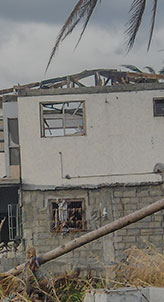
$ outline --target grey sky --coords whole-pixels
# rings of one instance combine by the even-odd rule
[[[68,15],[77,1],[75,0],[27,0],[0,0],[0,18],[6,19],[19,22],[35,22],[59,24],[63,24]],[[91,22],[102,23],[102,24],[111,25],[115,22],[120,23],[124,22],[122,25],[126,23],[126,19],[125,19],[128,15],[128,11],[133,0],[102,0],[97,6]],[[159,5],[158,14],[158,18],[157,22],[159,23],[163,17],[163,13],[164,4],[162,1]],[[150,10],[151,6],[148,6],[148,13],[150,16]]]
[[[125,25],[128,20],[128,10],[132,0],[103,0],[98,4],[86,31],[76,51],[72,51],[78,39],[81,26],[69,37],[64,42],[60,47],[56,57],[53,61],[46,75],[44,75],[44,71],[53,46],[58,33],[62,25],[75,4],[77,0],[0,0],[0,88],[9,87],[18,83],[22,84],[47,78],[81,71],[85,69],[98,68],[121,68],[120,64],[134,64],[141,68],[147,65],[153,66],[158,71],[164,64],[164,52],[159,52],[160,49],[164,48],[163,38],[164,34],[164,23],[162,13],[164,9],[164,2],[159,3],[156,27],[150,51],[146,52],[149,30],[149,26],[151,18],[151,6],[149,6],[143,24],[133,49],[127,56],[125,48]]]
[[[1,0],[0,3],[1,8],[0,11],[0,17],[10,20],[14,20],[22,22],[23,21],[34,22],[57,23],[62,24],[64,19],[66,18],[71,11],[73,7],[77,1],[75,0],[28,0]],[[108,23],[109,19],[115,18],[114,15],[118,13],[119,16],[121,16],[120,12],[124,9],[127,12],[128,3],[130,3],[130,0],[123,1],[119,3],[120,1],[109,0],[105,0],[97,5],[98,11],[97,9],[97,14],[98,18]]]
[[[14,21],[21,22],[35,22],[35,23],[39,22],[44,23],[42,22],[49,23],[62,23],[62,19],[64,20],[67,16],[73,6],[76,2],[75,0],[35,0],[1,0],[0,3],[0,18],[2,18]]]

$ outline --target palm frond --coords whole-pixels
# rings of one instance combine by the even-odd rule
[[[152,38],[154,28],[155,20],[157,9],[158,0],[153,0],[152,16],[151,27],[149,38],[149,40],[147,50],[149,50]]]
[[[164,74],[164,66],[159,72],[159,74],[162,74],[160,75]]]
[[[152,74],[156,74],[155,70],[151,67],[150,66],[146,66],[143,68],[148,69],[148,71]]]
[[[73,30],[79,22],[83,19],[84,19],[83,26],[83,28],[79,39],[77,44],[79,43],[85,30],[88,23],[96,5],[100,0],[79,0],[75,6],[73,10],[67,19],[60,32],[57,38],[55,45],[52,50],[52,52],[47,65],[46,70],[46,72],[48,68],[52,60],[52,59],[55,55],[61,41],[63,41],[68,35],[72,33]]]
[[[131,70],[137,73],[142,73],[142,71],[140,69],[133,65],[127,65],[125,64],[120,66],[126,67],[126,68]]]
[[[128,41],[127,45],[128,51],[132,48],[138,31],[140,26],[145,9],[146,4],[146,0],[133,0],[131,7],[129,11],[129,12],[131,15],[130,22],[129,20],[129,25],[125,33],[126,33],[128,37]]]

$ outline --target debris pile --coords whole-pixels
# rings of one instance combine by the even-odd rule
[[[80,278],[80,269],[77,269],[73,272],[69,273],[65,273],[56,277],[52,275],[46,276],[41,272],[39,266],[34,248],[30,248],[27,252],[27,261],[24,270],[19,277],[17,277],[12,275],[0,274],[0,301],[5,302],[27,301],[36,302],[49,302],[53,301],[62,302],[70,301],[77,302],[82,302],[86,291],[95,288],[109,288],[115,289],[121,287],[145,287],[149,286],[156,287],[164,287],[164,255],[157,252],[154,246],[149,243],[146,249],[139,249],[136,247],[129,248],[126,252],[126,258],[118,264],[112,267],[115,277],[112,279],[104,279],[101,277],[94,277],[89,274],[84,278]]]
[[[80,270],[77,269],[73,272],[63,274],[57,277],[51,276],[53,275],[47,277],[42,274],[35,275],[32,271],[25,272],[27,273],[22,273],[19,278],[12,275],[8,276],[1,274],[0,277],[0,301],[5,302],[14,302],[18,301],[21,302],[25,301],[34,302],[49,302],[53,301],[62,302],[70,301],[77,302],[82,302],[87,289],[100,288],[104,287],[102,281],[98,278],[92,277],[88,274],[87,278],[80,278]]]
[[[34,247],[27,248],[26,261],[23,272],[18,277],[11,274],[0,274],[0,301],[5,302],[14,302],[18,301],[21,302],[25,301],[38,302],[49,302],[53,301],[62,302],[71,301],[78,302],[82,301],[85,293],[87,289],[98,287],[102,287],[102,283],[98,278],[92,277],[89,273],[86,278],[80,278],[80,269],[77,269],[73,272],[69,273],[65,273],[61,275],[56,277],[52,275],[47,276],[41,272],[40,267],[39,260],[36,255],[36,251]]]

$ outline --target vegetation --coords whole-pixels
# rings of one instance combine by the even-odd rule
[[[126,251],[126,255],[127,257],[125,261],[118,264],[115,268],[116,277],[115,287],[126,286],[137,287],[139,286],[144,287],[148,286],[157,287],[164,287],[164,257],[163,253],[158,253],[154,246],[149,243],[146,249],[139,249],[135,246],[131,248]]]
[[[80,269],[70,273],[65,273],[56,277],[52,276],[53,275],[47,277],[42,275],[35,276],[31,271],[24,271],[19,278],[12,275],[6,276],[3,274],[0,275],[0,301],[17,301],[21,302],[25,301],[34,302],[46,301],[67,302],[82,302],[86,291],[97,288],[109,288],[116,289],[122,287],[145,287],[149,286],[156,287],[164,287],[164,257],[163,253],[160,253],[148,242],[145,249],[139,249],[135,246],[125,251],[124,260],[117,264],[110,267],[104,267],[104,271],[111,278],[93,277],[90,272],[85,278],[80,277]]]
[[[155,69],[150,66],[145,66],[144,69],[147,69],[148,72],[152,74],[156,74],[163,75],[164,73],[164,67],[163,67],[156,73]],[[142,70],[137,67],[133,65],[129,65],[125,64],[124,65],[120,65],[136,73],[144,73]]]
[[[28,272],[28,279],[27,276],[27,272],[22,274],[19,278],[12,275],[8,276],[1,275],[0,288],[0,301],[17,301],[21,302],[25,301],[34,302],[46,301],[69,302],[82,302],[84,298],[86,291],[95,288],[104,288],[104,282],[102,278],[92,277],[89,273],[84,279],[79,276],[79,270],[70,273],[66,273],[56,277],[52,276],[47,277],[42,275],[42,278],[36,278],[32,272]],[[4,300],[8,298],[10,300]]]
[[[50,64],[52,59],[55,55],[58,48],[60,44],[68,35],[72,33],[77,24],[81,21],[83,21],[83,26],[77,45],[80,41],[96,6],[102,0],[78,0],[76,4],[71,13],[64,24],[58,36],[54,47],[53,48],[50,58],[48,62],[46,70],[47,70]],[[128,39],[127,46],[129,51],[133,47],[138,31],[140,27],[145,10],[147,4],[150,3],[150,0],[133,0],[129,12],[130,18],[126,32]],[[152,0],[152,18],[151,22],[149,38],[148,43],[148,50],[149,50],[152,38],[154,28],[157,9],[158,0]]]

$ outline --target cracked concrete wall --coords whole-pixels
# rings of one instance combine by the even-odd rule
[[[164,143],[163,139],[164,123],[164,117],[154,117],[153,112],[153,97],[164,97],[164,91],[160,90],[154,90],[148,91],[144,91],[139,91],[86,94],[52,95],[24,97],[18,97],[19,117],[19,127],[21,151],[22,171],[22,179],[24,184],[45,185],[54,185],[58,186],[67,185],[71,186],[76,185],[90,184],[97,185],[101,183],[157,181],[161,180],[160,174],[153,174],[154,165],[158,162],[164,162]],[[39,106],[40,102],[50,102],[79,101],[84,99],[86,110],[86,135],[80,136],[54,137],[41,137],[41,130]],[[66,178],[68,174],[70,178]]]
[[[1,178],[6,175],[5,160],[5,156],[4,152],[0,152],[0,178]],[[2,109],[0,106],[0,118],[4,116],[3,115]],[[4,137],[3,136],[2,132],[0,132],[0,138]],[[0,105],[1,106],[1,102]]]
[[[79,236],[84,234],[86,231],[75,233],[68,233],[63,239],[61,233],[50,232],[50,221],[49,200],[57,198],[83,198],[85,199],[87,231],[93,230],[101,226],[105,223],[104,219],[100,216],[100,209],[106,207],[108,212],[108,217],[109,221],[112,221],[112,212],[111,205],[109,202],[109,191],[104,188],[103,192],[99,191],[81,190],[69,190],[67,191],[63,190],[58,192],[52,191],[45,192],[37,191],[24,191],[22,196],[23,200],[23,228],[24,230],[23,235],[26,243],[26,247],[32,245],[36,247],[38,254],[42,254]],[[54,265],[54,271],[60,271],[71,270],[78,266],[83,271],[96,269],[101,270],[101,263],[108,263],[114,261],[113,235],[109,235],[102,239],[98,240],[65,255],[55,260]],[[45,265],[46,269],[49,266],[52,271],[52,264]],[[109,249],[109,254],[104,252]],[[102,197],[101,206],[100,205],[100,200]]]
[[[63,239],[60,233],[50,232],[50,215],[48,201],[55,198],[84,198],[86,209],[87,232],[98,228],[117,219],[143,207],[163,197],[164,193],[164,184],[145,184],[143,185],[127,185],[129,186],[120,185],[98,188],[100,189],[71,189],[55,191],[24,191],[22,196],[23,206],[23,226],[25,243],[26,247],[33,244],[36,248],[39,255],[57,247],[85,233],[86,232],[76,233],[68,233]],[[45,265],[46,269],[49,265],[49,269],[57,271],[72,269],[78,266],[82,271],[93,270],[98,272],[103,271],[109,266],[117,261],[121,260],[124,256],[124,251],[131,246],[136,245],[141,248],[145,246],[144,240],[152,242],[160,252],[163,247],[162,243],[164,238],[163,228],[164,224],[164,211],[161,211],[138,222],[104,237],[58,258],[50,264]],[[103,210],[105,207],[107,215],[104,219],[103,215]]]
[[[162,198],[164,194],[164,183],[154,184],[145,183],[141,185],[133,184],[128,184],[105,186],[96,189],[76,189],[76,188],[41,191],[42,190],[24,190],[22,193],[23,237],[22,243],[17,252],[8,253],[1,255],[0,264],[0,269],[13,267],[16,261],[20,263],[25,256],[25,251],[27,247],[32,245],[36,247],[37,254],[40,255],[53,249],[89,231],[94,230],[123,216],[133,212]],[[124,251],[128,248],[135,245],[141,248],[146,246],[144,240],[154,244],[158,251],[162,251],[163,247],[164,235],[163,229],[164,225],[164,210],[147,217],[138,222],[99,239],[60,257],[42,266],[42,269],[48,272],[61,272],[79,268],[84,273],[92,271],[96,274],[106,274],[110,272],[108,268],[113,264],[125,257]],[[49,200],[57,198],[85,198],[87,230],[79,233],[69,233],[63,238],[60,233],[50,232],[50,221]],[[105,207],[107,215],[104,219],[102,214]]]

